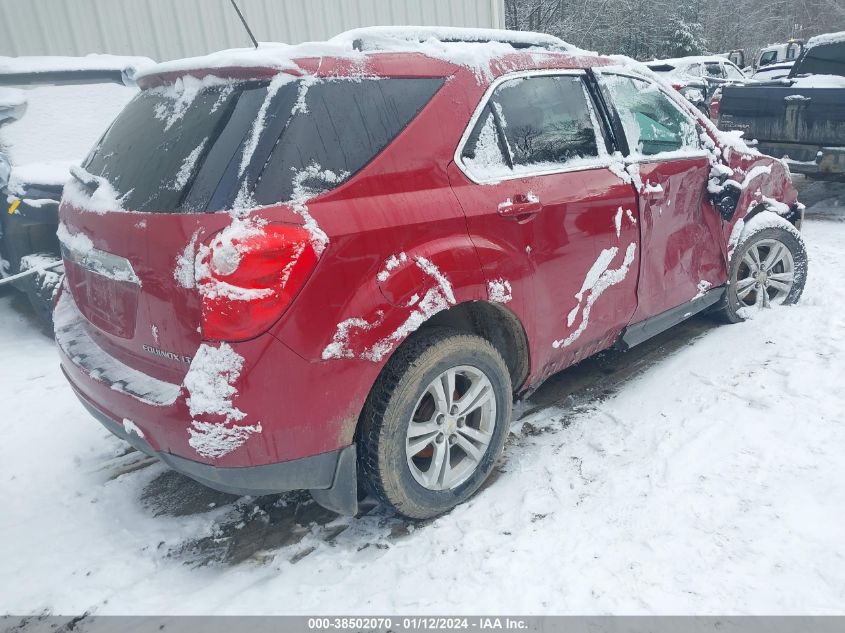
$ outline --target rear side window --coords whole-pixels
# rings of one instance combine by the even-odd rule
[[[312,194],[335,186],[357,172],[375,157],[416,115],[444,82],[438,78],[385,78],[357,80],[328,80],[309,87],[303,87],[304,94],[275,143],[255,185],[254,198],[258,204],[271,204],[292,199],[297,176],[307,172],[313,175],[304,184]],[[334,175],[328,180],[319,176],[327,170]]]
[[[557,170],[569,166],[594,164],[600,155],[596,126],[587,92],[581,78],[576,76],[537,76],[506,81],[496,89],[479,117],[462,150],[462,163],[479,180],[500,178],[506,176]]]
[[[444,82],[441,78],[421,78],[293,80],[270,92],[267,82],[234,82],[186,77],[173,86],[145,90],[135,97],[120,114],[82,166],[91,174],[105,178],[121,196],[121,207],[135,211],[162,212],[195,212],[225,210],[237,204],[266,205],[290,201],[297,178],[313,195],[338,184],[364,167],[411,121]],[[304,183],[302,174],[316,175]]]
[[[690,149],[700,150],[695,123],[677,107],[654,85],[646,81],[625,76],[608,74],[600,78],[618,114],[632,155],[654,156],[662,153]]]

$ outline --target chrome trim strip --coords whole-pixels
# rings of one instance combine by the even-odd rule
[[[64,242],[60,242],[61,251],[63,258],[91,272],[116,281],[127,282],[140,286],[141,283],[132,266],[131,262],[122,257],[94,248],[85,252],[75,249]]]

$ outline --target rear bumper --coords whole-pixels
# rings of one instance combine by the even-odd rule
[[[233,406],[245,413],[250,432],[229,442],[228,426],[213,413],[194,419],[188,407],[188,393],[183,383],[167,382],[122,363],[97,343],[90,325],[80,313],[70,293],[63,288],[55,313],[55,330],[62,370],[78,398],[93,416],[117,436],[182,473],[210,487],[230,493],[258,495],[308,489],[320,504],[341,513],[354,513],[357,506],[355,446],[352,438],[360,409],[348,374],[336,371],[334,366],[303,360],[270,335],[232,346],[243,356],[243,369],[234,386]],[[203,426],[220,427],[221,435],[209,434],[211,443],[222,437],[224,451],[204,451],[192,441],[198,420]]]
[[[308,490],[321,505],[341,514],[356,514],[357,506],[356,448],[354,444],[345,448],[304,458],[279,463],[248,467],[217,467],[156,450],[143,438],[133,431],[127,431],[121,423],[111,418],[89,401],[74,387],[74,392],[89,413],[109,431],[138,450],[161,461],[174,470],[206,486],[226,493],[257,496],[295,490]]]

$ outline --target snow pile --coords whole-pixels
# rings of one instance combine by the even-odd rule
[[[819,45],[839,43],[845,41],[845,31],[840,31],[838,32],[828,33],[815,36],[810,38],[805,46],[805,49],[809,49]]]
[[[378,313],[378,320],[374,323],[370,323],[366,319],[355,317],[347,319],[338,324],[331,343],[326,346],[322,352],[321,356],[323,360],[327,360],[345,358],[354,358],[355,354],[349,345],[349,340],[353,331],[358,332],[368,331],[380,324],[384,313]]]
[[[209,458],[219,458],[235,450],[244,444],[253,434],[261,433],[262,429],[261,424],[251,425],[240,425],[228,426],[217,423],[211,423],[194,420],[191,428],[188,429],[190,436],[189,443],[201,456]]]
[[[799,88],[824,88],[828,89],[845,88],[845,76],[840,75],[820,74],[812,75],[800,76],[793,80],[790,87]],[[803,97],[799,100],[805,101],[809,101],[809,98]],[[796,97],[802,97],[799,95],[792,95]]]
[[[165,97],[165,99],[156,105],[154,112],[157,119],[164,121],[165,132],[182,119],[194,101],[204,89],[216,86],[229,86],[233,82],[211,75],[206,75],[202,79],[187,75],[177,78],[174,83],[150,89],[150,93]]]
[[[581,312],[581,321],[576,329],[563,339],[555,340],[552,344],[554,348],[567,347],[578,339],[588,325],[591,307],[608,288],[624,281],[635,256],[636,243],[631,243],[627,247],[623,261],[619,267],[611,270],[609,266],[619,251],[619,248],[614,246],[602,251],[588,272],[579,292],[575,296],[577,301],[576,305],[569,313],[567,319],[567,327],[571,328],[574,323],[580,309]],[[586,303],[582,306],[584,302],[584,296],[588,293]]]
[[[187,402],[191,415],[196,417],[205,414],[222,415],[227,421],[241,420],[247,415],[232,405],[232,398],[238,393],[233,384],[240,375],[245,360],[226,343],[222,343],[217,348],[207,344],[200,345],[191,363],[190,368],[183,381],[188,395]]]
[[[111,212],[125,211],[123,201],[126,195],[121,196],[106,179],[92,174],[77,166],[71,166],[70,172],[74,177],[66,183],[63,192],[63,200],[79,209],[101,214]],[[96,188],[91,191],[82,183],[89,183]]]
[[[128,434],[134,434],[143,439],[145,436],[142,430],[131,420],[127,418],[123,418],[122,424],[124,431]]]
[[[20,89],[0,87],[0,107],[5,108],[17,108],[26,104],[27,100],[26,92]]]
[[[64,222],[60,221],[57,228],[57,236],[61,244],[71,251],[80,259],[84,259],[95,250],[93,243],[87,235],[81,232],[71,233]]]
[[[292,210],[303,218],[304,222],[303,226],[310,233],[312,246],[319,257],[328,245],[329,241],[328,237],[311,215],[308,209],[307,202],[312,198],[320,194],[324,190],[313,188],[313,180],[331,186],[341,182],[349,176],[348,172],[337,173],[328,169],[323,169],[317,164],[313,162],[302,170],[294,172],[293,181],[293,191],[292,198],[288,202],[291,206]]]
[[[509,303],[512,299],[512,290],[510,282],[504,279],[500,278],[489,281],[487,285],[488,289],[488,296],[490,301],[498,303]]]
[[[185,157],[175,178],[173,183],[169,187],[174,190],[179,191],[183,190],[186,186],[193,172],[197,162],[203,151],[208,141],[207,136],[200,144]]]
[[[321,357],[325,360],[356,357],[373,362],[380,362],[399,343],[416,330],[433,315],[454,305],[456,301],[452,286],[448,279],[433,262],[423,256],[416,256],[413,261],[419,269],[425,273],[434,284],[425,293],[422,298],[409,303],[410,312],[403,323],[389,334],[379,339],[376,343],[356,354],[357,346],[352,338],[353,333],[361,334],[381,326],[384,320],[384,314],[381,310],[376,313],[376,317],[372,322],[360,317],[350,318],[338,323],[331,342],[324,348]]]
[[[703,297],[710,288],[712,288],[712,283],[708,281],[704,280],[700,280],[697,286],[697,292],[692,301]]]
[[[205,458],[219,458],[239,448],[253,435],[262,431],[260,422],[254,425],[240,425],[235,423],[244,419],[247,415],[233,405],[232,400],[238,393],[233,383],[237,380],[243,367],[244,360],[229,344],[221,343],[216,347],[206,344],[201,344],[193,359],[183,382],[187,395],[187,402],[192,418],[192,427],[188,429],[190,446]],[[207,414],[224,417],[224,422],[210,422],[196,418]]]
[[[492,79],[491,64],[494,60],[519,52],[547,54],[550,50],[572,52],[578,50],[555,37],[544,34],[490,29],[403,26],[399,27],[369,27],[347,31],[329,40],[331,44],[359,45],[364,51],[381,52],[403,52],[418,53],[463,67],[473,73],[479,83]],[[529,48],[515,49],[509,41],[519,42]]]
[[[397,268],[403,263],[407,262],[407,256],[405,252],[400,252],[399,254],[390,256],[384,263],[382,270],[377,275],[377,281],[382,282],[387,281],[392,271]]]
[[[363,72],[369,55],[381,53],[417,53],[463,67],[473,73],[479,81],[492,78],[491,63],[503,57],[516,54],[547,55],[551,52],[574,54],[586,53],[555,37],[543,34],[500,30],[407,26],[397,27],[370,27],[346,31],[326,41],[306,42],[296,45],[273,43],[260,43],[258,48],[243,48],[220,51],[209,55],[166,62],[145,69],[138,75],[139,79],[154,75],[203,69],[227,69],[240,67],[271,68],[296,75],[302,74],[302,70],[295,60],[331,57],[349,60]],[[521,48],[515,49],[508,41],[515,41]]]

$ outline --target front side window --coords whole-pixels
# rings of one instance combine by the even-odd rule
[[[737,68],[730,64],[725,64],[724,67],[725,73],[728,79],[743,79],[744,77],[741,71]]]
[[[760,60],[759,65],[762,66],[770,64],[775,62],[777,58],[777,51],[767,51],[762,54]]]
[[[599,143],[588,94],[580,76],[549,76],[545,75],[509,80],[497,87],[478,119],[462,151],[462,160],[468,170],[481,179],[499,178],[514,175],[551,171],[572,166],[594,164],[604,152]]]
[[[601,82],[608,94],[610,102],[614,105],[623,127],[631,155],[653,156],[668,152],[700,149],[695,123],[685,114],[655,85],[643,80],[625,76],[608,74],[601,76]]]

